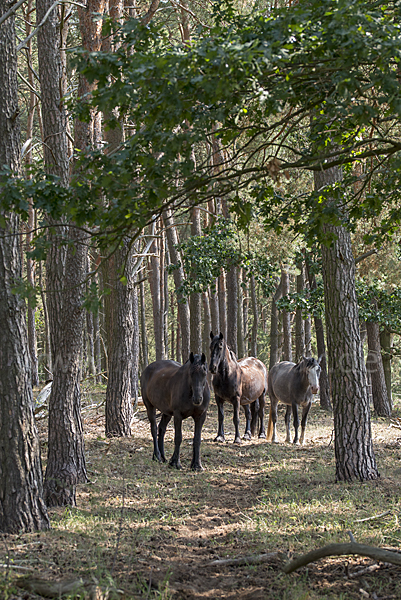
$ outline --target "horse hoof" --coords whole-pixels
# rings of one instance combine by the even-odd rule
[[[252,438],[251,434],[249,433],[245,433],[243,437],[243,441],[244,440],[250,441]]]
[[[241,445],[242,443],[242,442],[241,438],[235,438],[234,443],[234,444],[238,444]]]
[[[202,465],[198,464],[199,465],[191,465],[191,470],[197,472],[199,472],[204,471],[204,467],[203,469]]]
[[[224,442],[225,440],[224,436],[217,436],[214,440],[214,442]]]
[[[160,463],[164,462],[161,456],[159,457],[154,454],[152,458],[152,460]]]
[[[181,470],[182,468],[182,467],[181,463],[171,462],[170,460],[169,465],[169,467],[174,468],[178,469],[176,470]]]
[[[259,435],[259,439],[266,439],[266,433],[264,432],[260,434]]]

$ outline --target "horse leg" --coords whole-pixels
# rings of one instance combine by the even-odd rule
[[[182,419],[181,415],[174,414],[174,426],[175,430],[174,445],[175,447],[173,455],[169,462],[169,466],[174,467],[178,469],[182,468],[180,461],[180,447],[182,440]]]
[[[240,435],[239,428],[239,423],[240,401],[240,397],[238,396],[234,398],[232,402],[233,406],[233,420],[235,431],[235,436],[234,443],[241,444],[242,442]]]
[[[225,441],[224,430],[224,400],[219,397],[220,396],[215,396],[216,404],[217,402],[218,414],[218,432],[217,437],[213,440],[216,442],[223,442]]]
[[[286,409],[285,417],[286,433],[286,441],[287,443],[291,443],[291,437],[290,426],[292,410],[292,406],[287,404]]]
[[[259,412],[259,399],[256,399],[255,401],[250,404],[251,416],[251,436],[255,435],[257,429]]]
[[[162,462],[162,458],[157,441],[157,429],[156,414],[156,410],[151,403],[144,398],[144,401],[147,411],[148,418],[150,422],[151,428],[151,433],[153,441],[154,448],[153,455],[152,459],[157,461]]]
[[[248,403],[244,407],[246,422],[245,432],[243,438],[245,440],[251,440],[252,436],[252,430],[251,421],[253,418],[252,411]]]
[[[194,428],[193,451],[193,456],[191,464],[191,470],[198,471],[203,471],[200,456],[201,434],[202,428],[206,418],[206,410],[201,416],[194,420]]]
[[[171,419],[171,416],[169,416],[165,414],[163,414],[158,427],[158,447],[160,452],[161,458],[163,462],[167,462],[166,461],[164,449],[164,438],[167,426]]]
[[[259,404],[258,413],[260,424],[259,432],[259,436],[257,436],[261,439],[265,439],[266,437],[265,429],[264,424],[265,399],[265,394],[262,394],[259,398]]]
[[[298,434],[299,426],[299,422],[298,405],[294,402],[292,405],[293,419],[295,434],[293,442],[295,444],[299,444],[299,438]]]
[[[305,432],[307,421],[309,411],[311,406],[311,402],[310,402],[304,407],[303,408],[302,413],[301,428],[300,445],[304,445]]]
[[[276,428],[277,420],[277,413],[278,399],[270,392],[270,405],[269,418],[267,436],[267,440],[273,443],[278,443]]]

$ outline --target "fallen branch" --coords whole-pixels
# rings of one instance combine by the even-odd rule
[[[32,593],[37,594],[46,598],[60,598],[64,595],[69,595],[76,594],[81,590],[89,594],[90,598],[99,598],[106,600],[110,597],[110,589],[102,590],[96,583],[82,580],[81,578],[64,580],[55,582],[28,576],[15,580],[15,585],[20,588]],[[124,594],[122,590],[112,589],[112,598],[120,597]]]
[[[361,519],[359,519],[354,522],[358,523],[365,522],[371,520],[378,519],[384,516],[386,516],[392,512],[391,510],[388,510],[380,514],[371,516],[372,517],[368,517]]]
[[[221,559],[210,562],[205,564],[204,566],[230,566],[234,565],[238,566],[241,565],[256,564],[260,564],[265,562],[269,562],[273,558],[277,558],[279,552],[272,552],[258,555],[248,556],[232,559]]]
[[[401,555],[393,552],[362,544],[353,541],[349,543],[337,544],[331,544],[319,549],[314,550],[285,564],[283,568],[284,572],[288,574],[310,563],[325,557],[330,556],[355,555],[368,557],[378,561],[385,562],[401,566]]]

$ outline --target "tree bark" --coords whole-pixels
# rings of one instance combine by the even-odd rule
[[[165,211],[163,217],[166,229],[166,233],[170,257],[171,264],[176,266],[173,272],[173,276],[177,295],[177,301],[179,305],[178,316],[180,327],[180,349],[183,359],[187,360],[190,353],[190,314],[189,305],[187,299],[183,297],[179,290],[184,281],[184,272],[180,255],[177,249],[178,241],[178,236],[171,211]]]
[[[219,307],[218,284],[218,280],[217,280],[211,284],[209,294],[210,301],[211,321],[211,329],[216,335],[220,330]]]
[[[272,299],[271,314],[270,337],[270,355],[269,370],[280,360],[279,353],[279,314],[276,303],[282,297],[282,293],[281,280]]]
[[[373,405],[377,416],[386,417],[391,417],[391,407],[388,398],[385,377],[381,352],[380,335],[379,323],[372,321],[367,321],[366,324],[368,343],[368,355],[366,363],[366,367],[369,372],[371,377]],[[377,299],[372,300],[373,309],[377,311]]]
[[[218,279],[218,294],[219,310],[220,332],[223,333],[224,339],[228,340],[227,339],[227,314],[226,291],[226,278],[224,270],[222,270]]]
[[[190,350],[199,355],[202,351],[202,293],[194,292],[190,296],[190,325],[191,335]],[[193,207],[191,213],[191,236],[201,236],[201,231],[200,212],[198,207]]]
[[[0,440],[0,532],[16,534],[31,531],[48,529],[50,525],[43,497],[43,485],[39,441],[34,416],[30,365],[24,303],[20,297],[12,292],[15,281],[22,277],[19,228],[19,218],[15,215],[2,212],[6,225],[0,229]],[[10,16],[0,27],[0,169],[5,165],[19,173],[20,125],[18,115],[17,57],[15,45],[16,34],[14,16]],[[0,0],[0,17],[11,8],[13,3],[6,0]]]
[[[385,377],[388,398],[390,405],[391,409],[393,408],[392,391],[392,382],[391,363],[393,355],[393,342],[394,334],[386,328],[380,333],[380,339],[382,358]]]
[[[250,286],[252,309],[253,319],[251,337],[250,352],[250,356],[257,357],[257,335],[259,323],[259,315],[257,301],[255,279],[253,274],[250,281]]]
[[[355,287],[355,265],[352,253],[350,233],[340,226],[325,225],[325,231],[328,237],[334,234],[336,238],[330,246],[322,245],[322,255],[329,366],[330,366],[333,398],[335,441],[336,481],[366,480],[379,478],[372,442],[369,403],[367,389],[366,373],[359,330],[359,318]],[[339,181],[342,177],[341,170],[335,167],[315,173],[315,189],[319,190],[326,185]]]
[[[295,361],[298,362],[305,354],[305,321],[304,321],[302,308],[297,307],[296,311],[295,320]],[[304,267],[301,261],[297,265],[300,272],[296,277],[296,281],[297,293],[300,294],[304,291]]]
[[[56,234],[50,234],[51,245],[47,258],[47,304],[49,317],[50,341],[52,357],[53,381],[49,402],[48,459],[45,480],[45,499],[48,506],[75,505],[76,484],[87,481],[84,451],[84,440],[80,409],[81,405],[80,388],[82,337],[84,317],[81,301],[83,293],[83,281],[85,250],[78,230],[49,220],[56,230]],[[62,185],[68,186],[69,177],[68,146],[66,132],[66,116],[60,95],[62,79],[62,69],[59,47],[59,23],[55,7],[38,33],[38,53],[43,115],[44,149],[46,171],[59,176]],[[37,0],[37,17],[40,22],[52,5],[51,0]],[[63,237],[73,238],[75,247],[59,245]]]
[[[232,266],[226,275],[227,293],[227,341],[228,345],[238,357],[238,346],[237,342],[238,336],[238,290],[237,267]]]
[[[164,339],[163,316],[161,289],[160,255],[158,240],[154,239],[151,249],[149,276],[153,314],[153,318],[155,342],[155,348],[156,360],[160,360],[164,359]]]
[[[237,326],[237,339],[238,357],[242,357],[246,356],[245,348],[244,329],[244,296],[242,284],[242,271],[239,267],[237,270],[238,279],[237,283],[238,295],[238,303]]]
[[[291,313],[284,310],[282,311],[283,333],[283,360],[288,361],[292,361],[292,346],[291,323]],[[281,271],[281,282],[282,296],[288,295],[290,291],[289,274],[285,267]]]
[[[144,281],[142,280],[139,287],[140,297],[140,312],[141,334],[141,342],[142,370],[146,368],[149,363],[148,354],[148,342],[146,326],[145,294]]]
[[[331,411],[332,409],[330,397],[330,384],[328,375],[326,353],[326,348],[323,322],[320,317],[314,316],[314,322],[318,356],[322,356],[320,364],[321,368],[320,381],[319,379],[320,387],[319,395],[321,408],[325,410]],[[308,259],[306,256],[306,267],[308,275],[310,289],[316,289],[317,285],[315,275],[311,272],[309,266]]]

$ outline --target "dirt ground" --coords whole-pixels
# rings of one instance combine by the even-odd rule
[[[304,447],[284,444],[284,426],[282,409],[278,430],[281,443],[275,445],[256,439],[238,446],[233,444],[232,412],[226,411],[226,443],[218,444],[213,441],[217,428],[217,413],[213,400],[203,431],[201,452],[204,471],[196,474],[189,470],[192,451],[192,419],[185,422],[181,460],[184,468],[180,471],[152,461],[152,442],[144,408],[140,405],[133,423],[132,438],[107,440],[104,436],[104,411],[102,407],[88,410],[84,416],[89,484],[78,486],[77,508],[51,510],[52,531],[8,537],[0,554],[3,568],[11,556],[14,565],[26,565],[38,576],[52,581],[79,576],[99,583],[98,597],[82,591],[68,597],[103,600],[109,596],[128,598],[258,600],[354,599],[369,598],[376,600],[401,599],[401,567],[355,556],[325,558],[289,575],[284,574],[281,566],[291,557],[334,542],[348,542],[347,531],[350,527],[359,542],[401,551],[400,514],[401,432],[383,420],[376,420],[372,425],[376,453],[382,476],[377,481],[339,485],[334,482],[333,428],[331,416],[313,405]],[[45,597],[31,592],[7,592],[7,599]],[[170,424],[166,437],[166,457],[172,454],[173,428]],[[46,453],[46,426],[44,420],[39,424],[44,460]],[[224,564],[224,560],[239,561]]]

